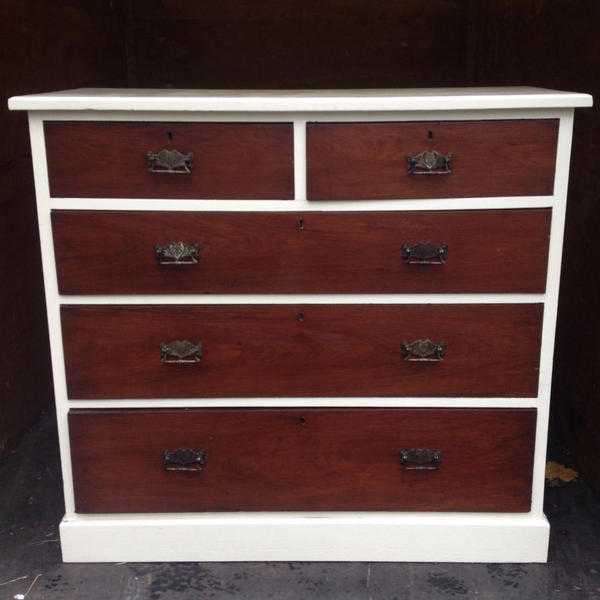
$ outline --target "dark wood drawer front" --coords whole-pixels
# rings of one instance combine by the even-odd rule
[[[292,199],[294,195],[293,164],[293,126],[288,123],[182,123],[79,122],[45,122],[45,130],[50,192],[53,197],[179,198],[238,199]],[[158,153],[161,149],[177,150],[185,156],[192,152],[191,172],[150,172],[147,153]],[[171,164],[175,170],[185,171],[186,166]],[[156,163],[152,168],[163,169],[162,164]]]
[[[529,512],[536,415],[535,409],[228,409],[133,410],[73,410],[69,416],[76,510],[81,513],[138,512],[368,510],[478,511]],[[416,448],[438,450],[437,458],[417,464],[402,460],[402,451]],[[173,453],[166,463],[164,453],[184,449],[196,450],[195,462],[176,461]]]
[[[526,210],[334,213],[250,213],[53,211],[52,218],[59,287],[62,294],[284,293],[527,292],[544,292],[551,213],[550,209]],[[196,264],[160,264],[161,256],[156,257],[155,246],[167,244],[179,240],[199,247]],[[415,247],[422,242],[431,242],[439,248],[448,248],[438,264],[418,264],[420,259],[407,256],[403,246]]]
[[[518,120],[450,122],[309,123],[307,131],[308,195],[312,200],[471,197],[549,195],[553,194],[558,128],[558,119],[542,120]],[[409,174],[408,158],[424,151],[435,151],[451,157],[450,174]],[[441,163],[432,170],[445,171]]]
[[[71,399],[309,396],[506,396],[535,397],[537,393],[542,304],[491,304],[487,305],[267,305],[240,306],[172,305],[154,306],[63,306],[61,311],[68,394]],[[413,342],[426,339],[446,345],[443,350],[428,345],[412,346]],[[189,347],[171,344],[176,340],[190,341]],[[422,354],[431,361],[413,360]],[[178,365],[178,357],[187,362]]]

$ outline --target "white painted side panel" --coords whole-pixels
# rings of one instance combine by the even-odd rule
[[[37,208],[48,325],[56,409],[66,514],[72,514],[74,509],[72,478],[67,420],[68,406],[62,342],[62,335],[60,319],[60,310],[50,216],[48,201],[49,197],[43,125],[42,121],[38,116],[30,114],[29,119],[30,136],[36,194]]]
[[[217,561],[374,561],[471,562],[545,562],[547,558],[549,527],[545,517],[494,515],[488,516],[438,515],[382,513],[368,515],[345,513],[312,516],[293,514],[211,514],[186,516],[120,517],[63,520],[60,529],[63,557],[66,562]]]
[[[532,511],[538,514],[543,514],[543,507],[546,453],[552,378],[557,310],[558,306],[564,230],[570,162],[574,110],[566,111],[560,122],[555,180],[555,194],[556,202],[552,215],[546,291],[542,337],[538,394],[540,401],[538,408],[534,465],[532,504]]]

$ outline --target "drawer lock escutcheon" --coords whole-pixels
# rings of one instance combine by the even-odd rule
[[[206,463],[206,453],[202,450],[183,448],[165,451],[163,455],[164,467],[166,471],[201,471]]]
[[[435,150],[427,150],[407,157],[408,167],[408,173],[412,175],[448,175],[452,173],[451,163],[452,155],[450,154],[445,155]]]
[[[440,468],[442,461],[442,454],[441,450],[437,450],[424,448],[412,448],[408,449],[400,449],[400,462],[402,467],[407,470],[437,470]]]
[[[414,244],[404,244],[402,247],[402,256],[405,263],[410,264],[445,264],[448,254],[448,246],[445,244],[434,244],[427,242],[422,242]]]
[[[161,342],[160,347],[160,359],[162,363],[181,364],[195,363],[200,362],[202,355],[202,346],[201,342],[194,343],[186,340],[175,340],[170,342]]]
[[[149,171],[153,173],[178,174],[190,174],[192,169],[193,161],[193,152],[184,153],[174,149],[162,149],[156,152],[151,151],[146,154],[146,158]]]
[[[200,244],[191,244],[181,241],[174,241],[164,245],[157,245],[154,247],[155,257],[159,265],[189,265],[198,264],[200,255]]]
[[[401,345],[401,351],[403,356],[406,361],[419,362],[441,362],[444,358],[447,345],[443,342],[435,342],[429,339],[420,339],[412,341],[403,341]]]

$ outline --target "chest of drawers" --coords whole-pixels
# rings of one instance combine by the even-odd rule
[[[11,98],[10,108],[29,111],[29,117],[67,514],[59,527],[65,561],[165,561],[308,560],[545,562],[550,528],[542,511],[545,453],[561,255],[574,107],[592,105],[589,95],[529,88],[281,92],[220,92],[173,90],[77,90]]]

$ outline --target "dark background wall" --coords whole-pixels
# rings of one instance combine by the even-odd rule
[[[600,490],[600,462],[597,458],[600,447],[600,274],[596,266],[600,258],[600,171],[595,160],[600,146],[600,112],[594,108],[576,111],[563,262],[551,411],[551,434],[564,436],[588,479]],[[486,0],[477,11],[472,25],[478,33],[475,81],[482,84],[528,84],[592,93],[597,106],[600,102],[600,78],[595,75],[600,67],[600,3],[594,0]]]
[[[54,2],[26,0],[1,0],[0,5],[0,38],[3,49],[0,55],[0,237],[2,250],[0,254],[0,330],[2,334],[2,357],[0,361],[0,455],[12,446],[20,433],[34,421],[42,409],[50,405],[52,398],[52,385],[33,183],[26,114],[9,113],[6,106],[8,96],[83,85],[124,85],[126,81],[123,61],[122,20],[108,2]]]
[[[51,399],[48,351],[25,115],[7,113],[5,100],[9,95],[80,86],[267,88],[334,87],[403,87],[457,85],[536,85],[589,92],[600,99],[600,79],[596,75],[600,62],[600,4],[595,0],[380,0],[224,0],[203,2],[179,0],[92,0],[84,1],[4,0],[0,9],[0,31],[6,52],[0,56],[1,83],[0,118],[4,186],[0,194],[1,225],[2,329],[5,333],[5,360],[0,363],[0,453]],[[568,438],[583,469],[600,483],[600,463],[594,456],[600,449],[600,402],[596,400],[600,378],[600,317],[600,289],[594,267],[600,255],[594,232],[600,231],[600,213],[596,208],[600,175],[595,167],[600,129],[600,116],[595,108],[577,111],[559,321],[552,419],[553,433]]]

